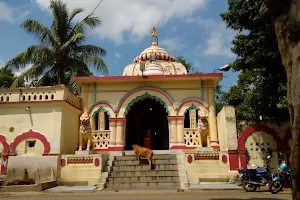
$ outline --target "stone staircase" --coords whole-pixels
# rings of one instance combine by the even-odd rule
[[[168,189],[172,188],[176,189],[183,188],[181,182],[187,182],[185,169],[181,169],[184,167],[180,167],[180,154],[172,154],[167,151],[154,152],[153,159],[152,170],[149,170],[148,160],[141,158],[141,161],[139,165],[135,155],[131,152],[124,153],[125,155],[110,156],[110,161],[107,162],[110,163],[108,175],[106,179],[106,187],[109,189],[153,189],[162,189],[166,188]]]

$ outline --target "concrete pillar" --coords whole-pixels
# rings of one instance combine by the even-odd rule
[[[186,146],[184,138],[184,116],[180,117],[178,117],[177,120],[177,148],[180,147],[185,148]]]
[[[174,145],[175,147],[177,143],[177,129],[176,122],[177,124],[176,116],[170,116],[169,118],[168,116],[169,128],[169,148],[172,149]]]
[[[118,118],[116,124],[116,149],[121,151],[124,150],[124,135],[126,118]]]
[[[114,150],[114,149],[116,145],[116,118],[109,118],[110,134],[110,138],[108,148],[112,150]]]
[[[100,109],[98,115],[98,125],[100,131],[105,130],[105,111],[102,109]]]
[[[208,117],[209,129],[209,133],[210,139],[209,137],[210,142],[210,146],[216,149],[219,149],[218,137],[217,130],[216,112],[215,105],[215,92],[214,88],[210,88],[209,91],[209,112]]]

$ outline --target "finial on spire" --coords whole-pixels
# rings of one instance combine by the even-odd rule
[[[157,45],[158,43],[158,37],[156,33],[156,29],[155,26],[153,26],[151,34],[151,37],[156,39]]]

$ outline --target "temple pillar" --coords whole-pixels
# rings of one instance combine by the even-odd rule
[[[105,130],[105,111],[102,109],[100,109],[98,113],[99,125],[99,130]]]
[[[109,142],[108,149],[113,150],[115,149],[116,141],[116,118],[109,118],[110,134],[110,138]]]
[[[124,149],[124,135],[126,118],[118,118],[116,124],[116,150],[118,150],[123,151]]]
[[[177,128],[177,149],[185,149],[186,147],[185,141],[184,138],[184,116],[178,116],[177,119],[177,126],[176,124]]]
[[[217,130],[216,112],[215,103],[215,92],[214,88],[210,88],[209,91],[209,111],[208,116],[209,130],[209,134],[210,146],[214,148],[215,149],[219,149],[218,137]]]
[[[177,143],[177,128],[176,123],[177,125],[176,116],[170,116],[169,118],[168,116],[169,128],[169,148],[172,149]]]

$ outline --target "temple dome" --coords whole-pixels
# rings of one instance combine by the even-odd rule
[[[123,76],[128,76],[149,75],[168,75],[187,74],[187,70],[183,64],[177,62],[175,58],[162,48],[158,46],[157,42],[152,42],[151,46],[143,51],[134,59],[132,64],[127,65],[123,71]],[[140,69],[140,62],[145,62],[145,66],[144,75]],[[155,55],[155,60],[151,61],[151,55]]]

